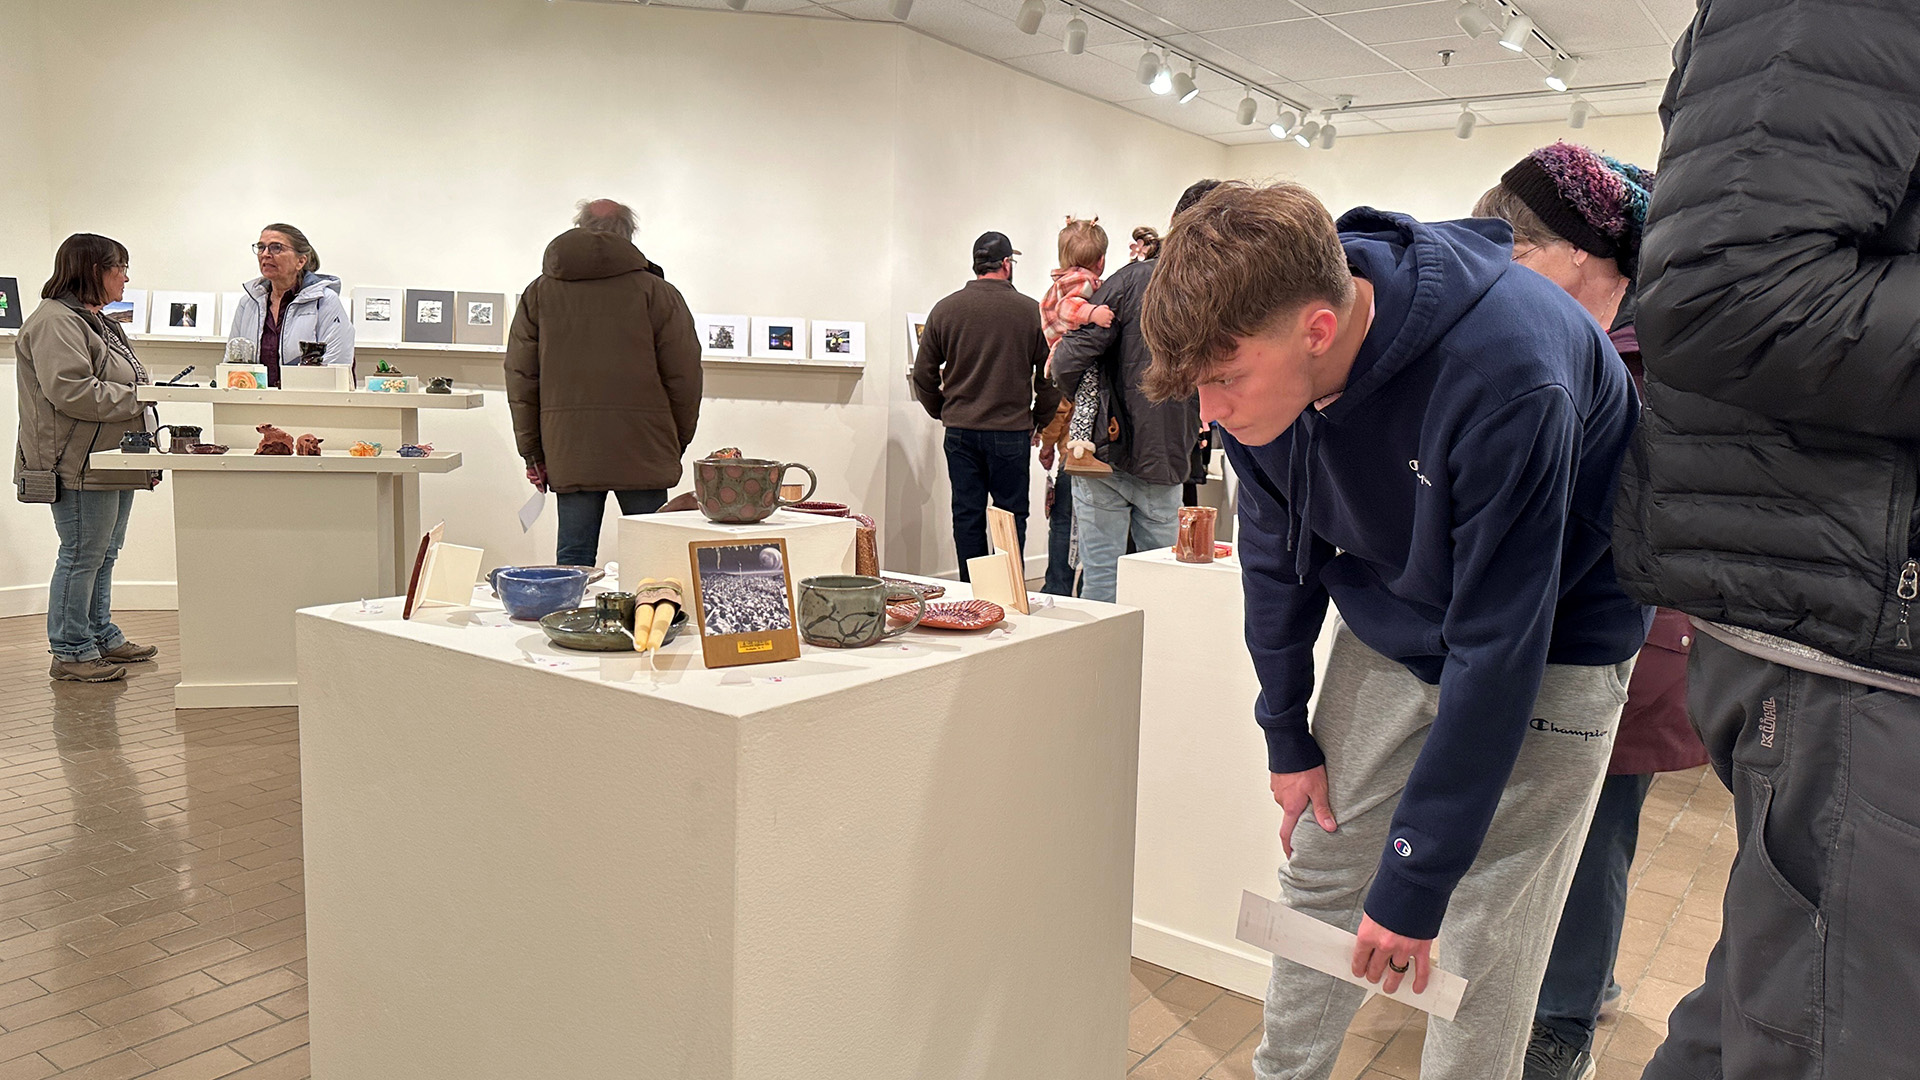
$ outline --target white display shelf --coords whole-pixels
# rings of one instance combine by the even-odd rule
[[[462,458],[459,452],[436,452],[421,458],[402,457],[390,451],[374,457],[355,457],[344,451],[324,451],[319,455],[259,455],[237,449],[223,455],[176,454],[155,452],[129,453],[120,450],[96,452],[88,456],[90,467],[98,469],[133,469],[165,471],[404,474],[445,473],[461,467]]]
[[[138,387],[137,399],[141,401],[206,403],[220,405],[264,405],[396,409],[476,409],[484,406],[484,395],[477,391],[457,391],[448,394],[410,393],[268,389],[231,389],[214,387],[153,385]]]
[[[505,356],[505,346],[490,345],[391,342],[355,342],[355,354],[381,354],[395,356],[414,354],[424,357],[452,354]],[[770,359],[745,357],[702,356],[703,364],[725,366],[812,369],[827,371],[862,371],[866,362],[859,360]],[[138,345],[193,349],[224,348],[227,337],[191,337],[168,335],[136,334],[129,337]],[[12,331],[0,332],[0,336],[11,335]]]
[[[865,370],[865,362],[852,360],[819,360],[773,359],[738,357],[702,356],[703,364],[727,366],[762,367],[789,369],[814,369],[856,372]]]

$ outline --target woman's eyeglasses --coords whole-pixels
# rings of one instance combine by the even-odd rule
[[[264,243],[256,243],[250,246],[256,255],[279,255],[291,253],[293,249],[287,245],[278,242]]]

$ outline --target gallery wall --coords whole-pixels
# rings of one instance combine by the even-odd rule
[[[868,323],[867,369],[856,374],[710,366],[696,454],[725,444],[815,467],[823,496],[879,516],[889,566],[938,574],[954,569],[939,430],[907,393],[904,313],[923,310],[967,280],[970,241],[985,228],[1005,230],[1026,253],[1017,285],[1038,298],[1063,214],[1098,213],[1121,235],[1136,222],[1161,223],[1185,183],[1224,167],[1225,148],[1032,79],[894,25],[530,0],[340,0],[324,9],[213,0],[128,5],[110,0],[0,0],[11,42],[0,88],[23,104],[0,157],[0,271],[39,285],[57,239],[77,230],[111,234],[132,250],[134,287],[228,291],[254,273],[248,247],[262,224],[287,219],[310,235],[328,271],[354,284],[519,292],[582,196],[613,196],[636,207],[640,244],[699,311],[851,318]],[[514,512],[531,493],[519,471],[496,360],[408,361],[418,373],[446,372],[489,391],[486,410],[422,415],[423,436],[466,455],[463,470],[422,482],[423,517],[486,549],[488,563],[551,559],[554,513],[523,535]],[[44,509],[0,504],[0,614],[40,610],[55,541]],[[118,576],[123,607],[169,603],[172,569],[170,504],[165,487],[139,501]],[[150,349],[156,370],[205,359],[182,351]],[[53,116],[26,105],[56,86],[63,104]],[[169,407],[164,420],[199,423],[195,409]],[[13,428],[12,394],[1,389],[0,423]],[[1034,529],[1028,551],[1044,552],[1044,529]]]

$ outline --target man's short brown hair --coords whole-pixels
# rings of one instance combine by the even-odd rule
[[[1096,217],[1092,219],[1076,219],[1069,216],[1058,238],[1059,265],[1063,269],[1077,267],[1094,270],[1107,253],[1109,245],[1108,236]]]
[[[1238,339],[1257,335],[1316,300],[1344,308],[1356,294],[1334,221],[1316,196],[1300,185],[1287,183],[1261,187],[1227,182],[1177,218],[1166,238],[1143,302],[1141,327],[1153,357],[1141,388],[1151,400],[1164,401],[1190,396],[1211,367],[1235,352]]]

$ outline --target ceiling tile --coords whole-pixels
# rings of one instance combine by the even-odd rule
[[[1540,29],[1561,48],[1575,53],[1607,51],[1649,45],[1671,45],[1671,36],[1652,20],[1636,0],[1524,0],[1522,9],[1535,19]]]
[[[1151,94],[1135,80],[1133,71],[1094,55],[1069,56],[1061,51],[1031,56],[1011,58],[1005,63],[1072,90],[1109,102],[1120,102]]]
[[[1186,105],[1180,105],[1169,97],[1155,97],[1147,99],[1123,102],[1122,107],[1178,128],[1199,134],[1207,135],[1244,131],[1230,112],[1205,101],[1196,100]]]
[[[1384,44],[1373,46],[1376,51],[1400,66],[1414,71],[1443,67],[1440,50],[1452,50],[1454,54],[1444,66],[1461,67],[1474,64],[1506,62],[1515,59],[1514,53],[1499,46],[1494,38],[1471,39],[1462,33],[1453,36]]]
[[[1483,121],[1498,123],[1528,123],[1564,120],[1569,116],[1571,102],[1542,104],[1522,104],[1516,107],[1504,107],[1496,102],[1475,108]]]
[[[1313,13],[1285,0],[1131,0],[1130,6],[1140,9],[1186,31],[1199,32],[1235,27],[1311,18]]]
[[[1301,6],[1318,14],[1334,14],[1396,6],[1402,6],[1407,0],[1294,0]]]
[[[1304,84],[1309,89],[1329,100],[1341,94],[1351,95],[1357,107],[1376,103],[1426,99],[1436,96],[1432,88],[1420,79],[1405,72],[1390,72],[1378,74],[1317,80]]]
[[[1010,17],[983,8],[965,0],[918,0],[908,21],[914,29],[969,51],[996,59],[1033,54],[1049,47],[1034,36],[1022,34],[1015,27]],[[1053,41],[1057,48],[1059,29],[1064,26],[1064,16],[1043,23],[1043,31],[1054,34]]]
[[[1673,70],[1671,54],[1666,46],[1654,46],[1582,55],[1574,86],[1593,85],[1649,80],[1665,80]]]
[[[1697,11],[1696,0],[1644,0],[1646,8],[1650,11],[1654,21],[1670,39],[1677,40],[1690,25]]]
[[[1459,33],[1462,40],[1467,40],[1452,17],[1458,6],[1457,0],[1430,0],[1430,2],[1330,16],[1328,21],[1364,43],[1372,45],[1425,39]]]
[[[1376,118],[1377,122],[1392,132],[1403,132],[1451,129],[1456,124],[1458,112],[1455,111],[1442,115],[1434,115],[1407,113],[1384,114]]]
[[[1312,20],[1226,30],[1206,35],[1215,44],[1296,82],[1349,75],[1373,74],[1394,69],[1395,65],[1360,45],[1327,23]]]
[[[1530,92],[1544,89],[1543,81],[1545,72],[1541,66],[1531,60],[1522,60],[1425,70],[1419,74],[1422,79],[1444,95],[1452,97],[1465,97],[1481,95]]]

